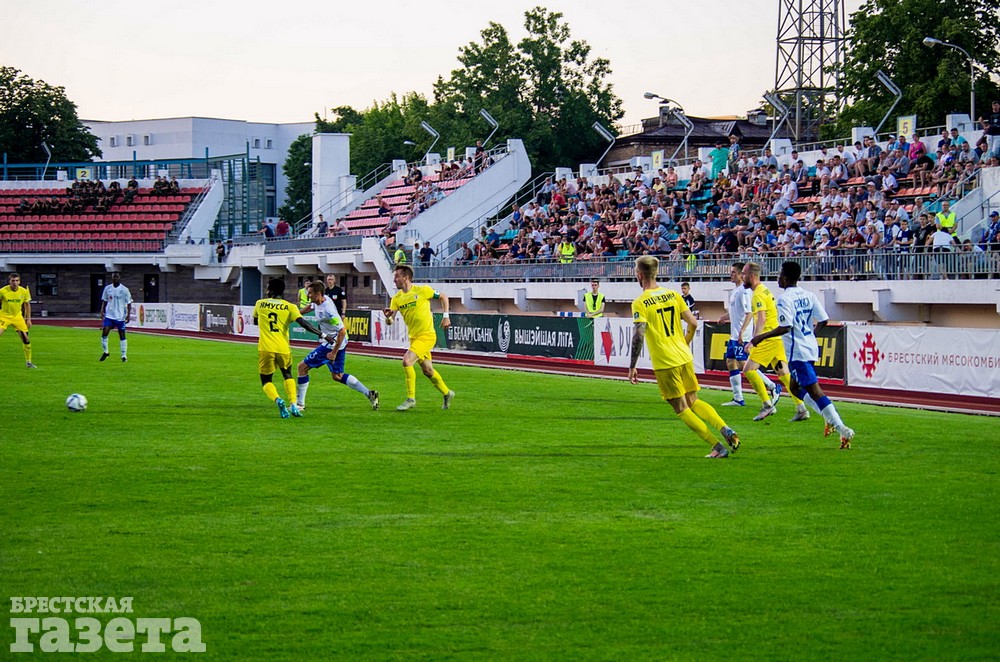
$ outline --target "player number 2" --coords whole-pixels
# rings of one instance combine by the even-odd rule
[[[269,329],[271,333],[280,333],[280,329],[277,325],[278,317],[275,312],[268,312],[269,325]]]

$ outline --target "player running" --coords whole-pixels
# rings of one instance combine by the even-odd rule
[[[116,271],[112,273],[112,283],[106,286],[103,292],[100,315],[102,319],[102,335],[101,340],[102,354],[98,361],[105,361],[109,356],[108,338],[111,328],[115,328],[118,332],[120,341],[120,353],[122,363],[127,362],[127,350],[126,325],[130,318],[132,299],[131,294],[127,287],[121,284],[121,273]]]
[[[405,264],[397,264],[394,270],[394,283],[398,290],[391,300],[389,307],[383,310],[387,326],[394,322],[396,311],[401,314],[408,330],[410,345],[402,359],[407,398],[397,408],[398,412],[408,410],[415,406],[416,375],[412,364],[419,363],[423,373],[443,396],[442,409],[448,409],[456,393],[448,388],[440,374],[433,368],[431,351],[437,341],[430,304],[431,299],[441,299],[443,311],[442,329],[450,326],[448,297],[428,286],[412,284],[413,268]]]
[[[659,286],[656,281],[659,262],[654,256],[642,256],[636,260],[635,276],[644,291],[632,303],[634,330],[631,346],[629,381],[634,384],[639,383],[636,366],[645,339],[662,399],[670,404],[679,418],[693,431],[711,446],[710,458],[727,458],[730,452],[713,435],[706,423],[718,429],[734,453],[740,447],[739,436],[719,416],[711,405],[698,399],[697,394],[700,387],[693,369],[693,356],[689,346],[697,331],[697,320],[688,308],[680,293]],[[682,327],[681,320],[687,322],[686,334]]]
[[[8,279],[8,285],[0,289],[0,336],[4,333],[8,326],[12,326],[19,335],[23,345],[23,351],[27,368],[31,369],[38,368],[32,361],[32,352],[29,335],[29,331],[32,325],[30,300],[31,296],[28,287],[20,287],[20,274],[11,272]]]
[[[303,415],[296,405],[296,382],[291,373],[291,350],[289,340],[289,325],[294,321],[311,333],[331,344],[336,340],[333,336],[325,336],[309,322],[302,317],[297,307],[291,303],[282,299],[285,289],[285,281],[278,279],[270,279],[266,291],[266,298],[256,301],[253,313],[253,322],[259,326],[258,352],[259,356],[259,370],[263,391],[277,405],[281,418],[298,417]],[[277,389],[271,381],[276,367],[282,372],[285,390],[291,405],[287,407],[284,400],[280,398]]]
[[[751,291],[744,287],[742,276],[743,262],[736,262],[731,266],[730,277],[734,287],[730,293],[728,310],[719,318],[719,323],[730,322],[730,340],[726,342],[725,359],[733,395],[732,399],[721,406],[745,406],[742,385],[742,372],[747,356],[744,345],[751,339],[753,332],[751,309]],[[769,394],[771,404],[776,406],[781,390],[781,384],[775,384],[758,369],[761,378]]]
[[[778,327],[753,338],[751,343],[759,344],[771,338],[782,336],[789,357],[790,381],[790,392],[803,400],[826,420],[824,436],[828,436],[834,429],[840,434],[840,449],[850,449],[855,432],[843,423],[835,406],[820,388],[813,364],[819,357],[819,349],[815,334],[826,325],[829,318],[826,312],[814,294],[797,286],[801,273],[801,266],[794,262],[784,262],[779,273],[779,286],[785,290],[778,300]]]
[[[336,342],[330,343],[324,340],[297,366],[298,386],[296,405],[300,412],[305,410],[305,400],[310,381],[308,370],[326,365],[334,381],[342,383],[368,398],[374,411],[379,409],[379,395],[377,391],[369,389],[354,376],[345,373],[346,348],[348,343],[348,336],[345,325],[333,299],[325,296],[325,284],[318,279],[311,283],[307,290],[308,304],[300,309],[300,313],[315,312],[319,328],[325,337],[334,337]]]
[[[752,338],[745,346],[749,355],[743,370],[762,402],[761,410],[752,420],[760,421],[776,413],[776,405],[768,394],[758,369],[760,367],[772,367],[787,390],[790,380],[784,346],[779,339],[770,337],[757,345]],[[777,327],[777,308],[775,298],[768,288],[760,282],[760,264],[749,263],[744,266],[742,274],[745,287],[752,292],[751,303],[751,310],[754,317],[754,338],[759,337]],[[802,401],[792,393],[792,399],[798,409],[791,421],[802,421],[809,419],[809,413]]]

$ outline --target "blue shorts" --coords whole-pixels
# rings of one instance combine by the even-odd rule
[[[728,360],[745,361],[748,359],[744,343],[731,339],[727,341],[726,346],[725,354],[724,358]]]
[[[805,388],[817,383],[818,379],[812,362],[798,361],[789,361],[789,369],[791,376],[800,387]]]
[[[338,351],[334,359],[330,361],[331,348],[325,345],[319,345],[302,361],[311,369],[318,368],[324,365],[328,366],[331,374],[343,374],[345,368],[346,348]]]
[[[103,317],[102,327],[106,328],[111,326],[120,332],[126,332],[126,322],[124,321],[114,320],[107,317]]]

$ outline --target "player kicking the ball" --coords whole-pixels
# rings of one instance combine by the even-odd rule
[[[332,337],[336,340],[331,343],[324,340],[298,366],[298,393],[296,405],[300,411],[305,410],[305,399],[310,380],[308,373],[311,369],[327,365],[333,379],[364,395],[370,402],[373,410],[379,409],[379,395],[377,391],[369,389],[355,377],[345,372],[345,362],[348,339],[346,328],[333,299],[325,296],[325,284],[317,279],[307,289],[308,304],[299,311],[304,314],[311,310],[315,312],[320,330],[325,337]]]
[[[840,435],[840,449],[850,449],[855,432],[843,423],[834,405],[820,388],[813,364],[820,357],[815,332],[823,328],[829,319],[827,314],[813,293],[798,287],[797,283],[801,275],[801,266],[794,262],[784,262],[781,268],[778,280],[779,286],[785,290],[777,301],[778,317],[778,326],[772,330],[754,337],[751,342],[756,345],[769,338],[783,336],[789,360],[791,393],[800,398],[826,420],[824,436],[828,436],[835,429]]]

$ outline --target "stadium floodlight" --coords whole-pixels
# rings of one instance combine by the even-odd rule
[[[674,100],[655,93],[649,92],[645,92],[643,96],[646,99],[659,99],[661,105],[667,105],[673,103],[683,114],[684,110],[680,103]]]
[[[51,161],[52,155],[51,151],[49,147],[45,141],[41,141],[41,146],[42,150],[46,153],[47,159],[41,178],[44,181],[48,166]]]
[[[425,121],[421,121],[420,125],[422,129],[426,131],[430,135],[434,138],[434,139],[431,145],[425,153],[423,159],[425,162],[427,157],[438,141],[441,135],[430,125]]]
[[[773,107],[776,112],[781,114],[781,118],[775,121],[773,130],[765,145],[770,145],[781,125],[786,121],[790,114],[791,110],[780,98],[775,92],[768,92],[763,95],[764,100]]]
[[[596,162],[596,164],[600,164],[615,143],[616,138],[609,130],[598,122],[595,121],[592,125],[593,130],[599,134],[604,139],[610,143],[601,156]]]
[[[873,132],[876,136],[880,130],[901,100],[903,96],[901,89],[894,83],[884,71],[880,69],[876,74],[877,79],[888,91],[897,97],[887,112]]]
[[[485,147],[499,128],[499,124],[488,111],[482,108],[479,112],[480,116],[494,129],[491,132],[483,142],[483,147]]]
[[[414,141],[410,140],[404,140],[402,144],[405,146],[415,146],[416,144]]]
[[[939,39],[927,36],[922,41],[923,45],[929,48],[937,46],[941,46],[959,51],[969,60],[970,72],[970,121],[975,121],[975,92],[974,88],[975,80],[975,76],[974,61],[971,55],[964,49],[957,45],[949,43]]]

